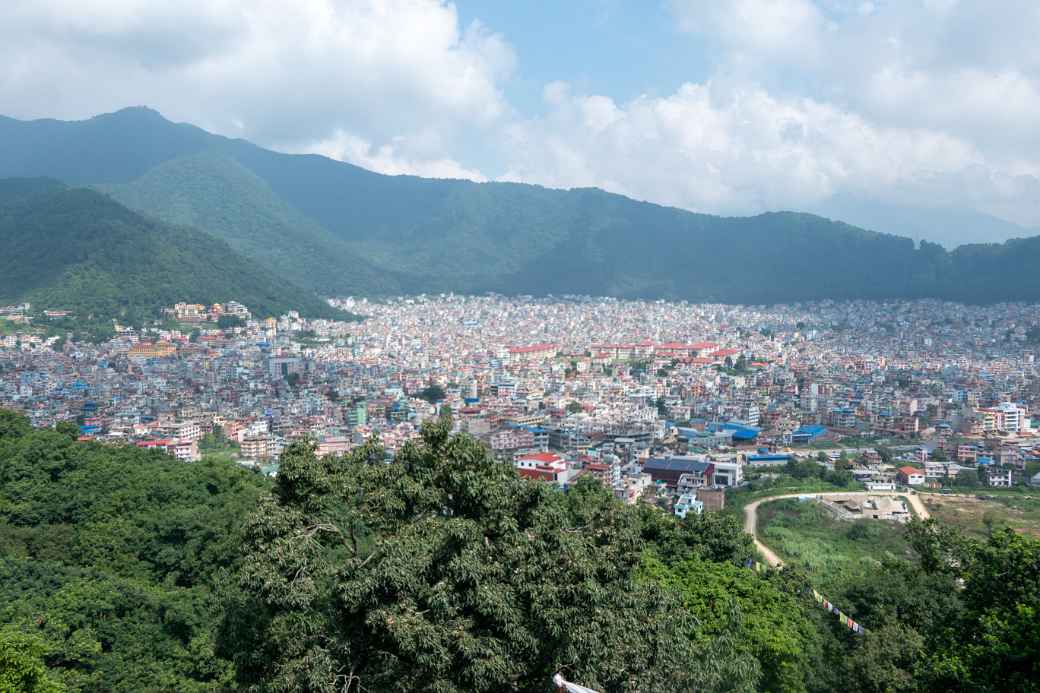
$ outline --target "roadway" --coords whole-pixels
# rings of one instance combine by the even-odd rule
[[[782,565],[780,558],[768,547],[760,541],[757,535],[757,509],[760,504],[782,499],[806,497],[817,499],[827,499],[854,496],[893,496],[905,498],[909,505],[920,519],[929,519],[929,513],[918,495],[914,493],[900,492],[866,491],[851,491],[853,492],[813,493],[793,493],[777,495],[759,499],[748,504],[744,508],[744,530],[752,536],[755,546],[769,565],[777,568]]]

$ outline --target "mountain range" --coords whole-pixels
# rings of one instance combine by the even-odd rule
[[[531,294],[581,294],[748,303],[766,303],[821,299],[937,297],[972,302],[1040,299],[1040,277],[1032,269],[1040,259],[1040,238],[961,246],[950,252],[939,245],[871,231],[810,214],[779,212],[741,218],[705,215],[633,200],[596,189],[555,190],[532,185],[382,175],[322,156],[280,153],[169,121],[147,108],[132,108],[82,121],[0,119],[0,177],[47,177],[92,190],[169,228],[194,229],[219,241],[252,267],[312,295],[381,295],[428,292]]]

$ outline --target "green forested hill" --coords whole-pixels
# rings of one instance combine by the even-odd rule
[[[229,156],[212,150],[173,159],[156,166],[131,184],[98,186],[128,207],[149,212],[165,222],[202,229],[227,242],[235,250],[262,263],[290,281],[326,294],[391,293],[397,289],[392,279],[352,251],[346,243],[278,197],[263,180]]]
[[[1026,268],[1040,261],[1040,241],[1029,239],[997,245],[967,246],[948,252],[939,246],[858,228],[809,214],[773,213],[744,218],[723,218],[649,204],[594,189],[555,190],[529,185],[385,176],[320,156],[282,154],[169,121],[149,109],[134,108],[80,122],[0,120],[0,176],[48,176],[71,183],[97,185],[137,211],[168,221],[189,224],[219,238],[268,269],[308,289],[326,294],[383,294],[449,291],[548,294],[570,293],[755,303],[830,298],[909,298],[925,296],[965,301],[1040,300],[1040,280]]]
[[[278,315],[294,308],[314,317],[345,317],[318,298],[235,253],[227,244],[201,231],[163,224],[141,216],[98,192],[51,183],[0,179],[0,241],[6,251],[0,256],[0,300],[30,300],[38,309],[68,309],[80,318],[102,320],[113,318],[132,323],[159,317],[161,308],[179,301],[211,303],[238,299],[259,316]]]

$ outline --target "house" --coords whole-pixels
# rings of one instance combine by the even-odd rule
[[[519,456],[516,460],[515,465],[520,476],[558,484],[562,486],[568,483],[577,473],[563,456],[553,453],[537,453]]]
[[[731,460],[729,461],[713,461],[715,468],[715,483],[724,486],[737,486],[743,482],[743,466],[738,460]]]
[[[926,480],[925,474],[922,470],[909,466],[899,467],[898,473],[898,477],[901,483],[911,486],[923,485]]]
[[[725,505],[725,489],[720,487],[701,487],[696,490],[696,497],[703,505],[704,510],[711,512],[723,510]]]
[[[650,458],[643,464],[643,472],[649,474],[655,483],[663,483],[672,488],[677,488],[681,477],[686,476],[685,483],[691,486],[710,486],[714,484],[714,476],[715,468],[713,464],[693,457],[683,456],[662,458]]]
[[[694,495],[687,493],[678,497],[674,507],[674,513],[677,517],[684,518],[692,511],[696,514],[702,514],[704,509],[704,503],[696,499]]]
[[[931,481],[945,478],[947,475],[947,464],[943,462],[933,461],[926,461],[924,464],[924,473],[927,480]]]
[[[990,487],[1009,488],[1013,486],[1013,477],[1011,469],[1000,470],[996,469],[989,469],[986,474],[987,482]]]

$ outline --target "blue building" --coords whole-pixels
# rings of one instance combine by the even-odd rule
[[[821,425],[807,425],[800,427],[791,434],[792,443],[799,444],[806,444],[812,442],[827,433],[827,428]]]

